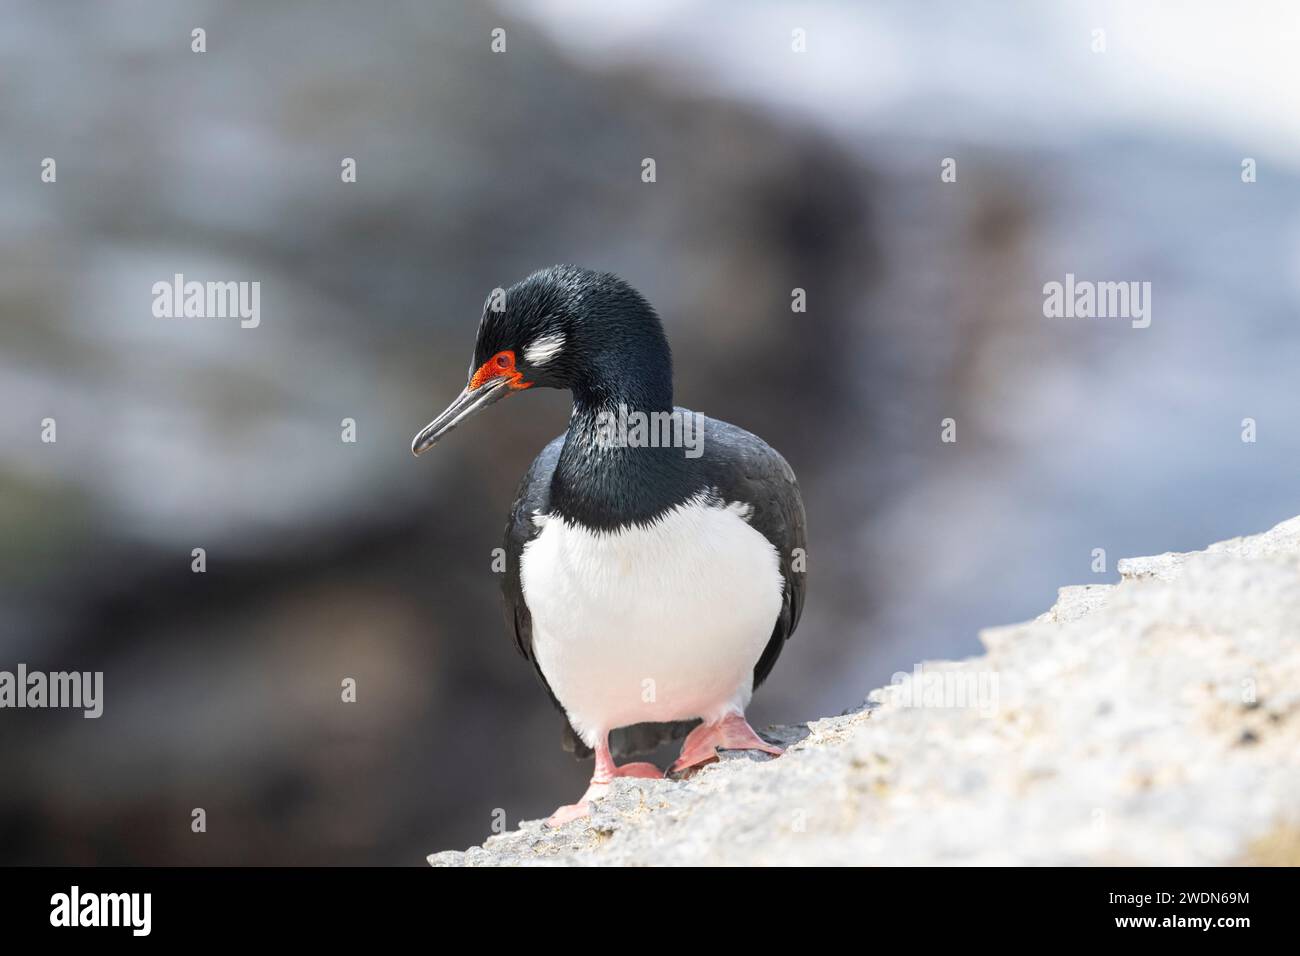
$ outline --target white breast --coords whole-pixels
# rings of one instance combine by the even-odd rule
[[[542,530],[523,550],[521,569],[523,594],[532,616],[534,649],[539,666],[577,731],[589,746],[602,734],[633,723],[716,717],[746,707],[752,690],[752,670],[770,637],[781,606],[782,582],[776,549],[746,521],[750,506],[739,503],[725,505],[701,496],[671,510],[649,528],[632,527],[611,532],[595,531],[553,516],[536,518]]]

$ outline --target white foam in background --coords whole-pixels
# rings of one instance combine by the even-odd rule
[[[790,3],[747,0],[713,3],[604,4],[591,0],[513,0],[506,8],[522,14],[571,55],[605,67],[639,61],[657,64],[674,83],[707,85],[778,109],[791,110],[851,133],[867,130],[905,109],[929,122],[944,116],[948,131],[1005,142],[1017,138],[1057,143],[1096,129],[1163,129],[1167,134],[1207,136],[1240,141],[1245,154],[1276,151],[1276,161],[1300,164],[1300,111],[1295,108],[1300,71],[1294,49],[1300,6],[1280,0],[1228,5],[1207,0],[1173,3],[1102,0],[1084,3]],[[790,34],[795,26],[807,30],[808,55],[790,55]],[[1092,53],[1092,29],[1106,30],[1107,52]],[[988,116],[1015,117],[1015,124],[988,124]]]

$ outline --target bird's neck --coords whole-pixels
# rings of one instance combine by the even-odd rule
[[[666,383],[636,376],[621,382],[588,383],[574,389],[574,407],[551,488],[551,511],[590,528],[611,529],[634,523],[648,523],[700,491],[693,461],[685,456],[683,448],[639,442],[637,429],[664,420],[673,413],[670,372]]]

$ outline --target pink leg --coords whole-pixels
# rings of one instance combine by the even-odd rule
[[[609,791],[612,780],[617,777],[661,778],[665,775],[654,765],[645,761],[616,766],[609,750],[607,735],[602,735],[595,749],[595,767],[589,787],[577,803],[560,807],[546,822],[546,826],[555,827],[591,814],[591,802],[602,797]]]
[[[759,750],[775,756],[783,755],[783,750],[765,741],[757,735],[741,714],[735,712],[712,724],[703,724],[691,731],[684,742],[681,753],[668,772],[676,773],[717,760],[717,750]]]

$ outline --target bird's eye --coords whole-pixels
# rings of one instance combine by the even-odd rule
[[[503,352],[498,354],[495,358],[495,363],[497,367],[503,370],[509,368],[511,364],[511,360],[508,354]]]

